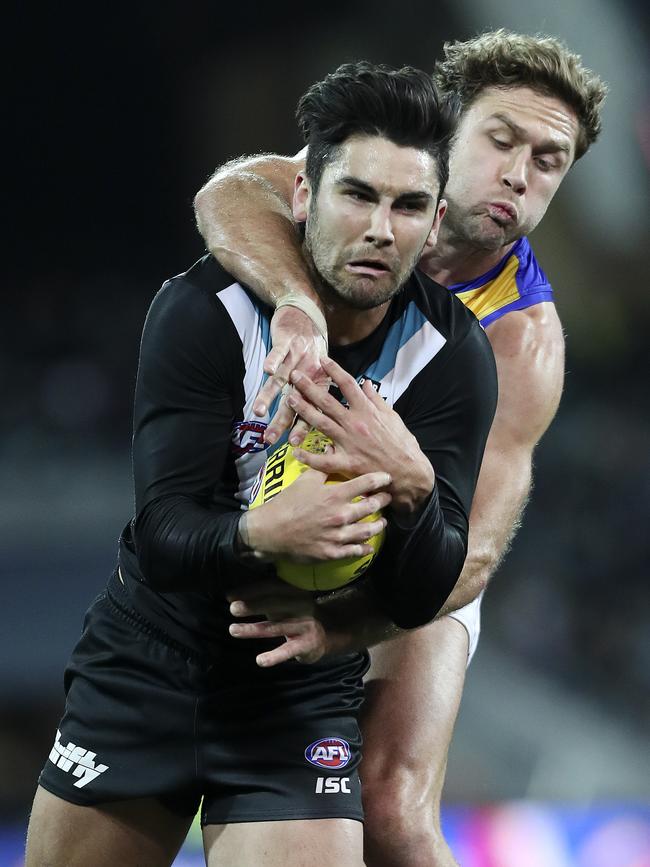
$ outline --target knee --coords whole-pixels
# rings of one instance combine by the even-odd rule
[[[394,841],[394,845],[402,845],[405,840],[411,844],[433,846],[437,836],[441,836],[439,817],[439,794],[430,775],[419,769],[398,768],[380,776],[371,775],[363,780],[363,799],[366,834],[376,840]]]
[[[399,773],[367,785],[363,782],[364,826],[364,856],[367,867],[459,867],[444,837],[440,822],[439,799],[436,795],[437,788],[429,786],[417,774]]]

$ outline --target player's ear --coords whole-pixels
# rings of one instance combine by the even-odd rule
[[[299,223],[306,223],[311,196],[311,191],[309,182],[304,172],[299,172],[296,176],[294,186],[293,207],[292,207],[294,219]]]
[[[441,222],[447,210],[447,203],[445,199],[440,199],[437,208],[436,216],[433,223],[431,230],[425,244],[425,248],[433,248],[436,244]]]

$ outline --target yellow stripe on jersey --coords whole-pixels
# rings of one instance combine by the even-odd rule
[[[457,297],[473,312],[478,319],[482,320],[494,312],[520,298],[520,294],[516,281],[516,276],[520,263],[516,256],[512,256],[500,274],[495,278],[484,285],[476,288],[456,293]]]

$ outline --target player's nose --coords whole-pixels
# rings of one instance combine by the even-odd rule
[[[526,154],[522,151],[513,153],[510,159],[504,169],[502,176],[502,181],[505,186],[511,189],[518,195],[523,195],[527,189],[527,161]]]
[[[392,212],[389,204],[380,203],[372,209],[369,224],[364,235],[364,240],[378,247],[388,246],[395,241],[392,222]]]

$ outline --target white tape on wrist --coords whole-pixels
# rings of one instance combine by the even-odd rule
[[[276,307],[276,311],[286,306],[291,306],[299,309],[311,319],[324,341],[325,345],[325,352],[327,352],[328,342],[327,324],[324,315],[315,302],[310,298],[303,294],[295,293],[288,293],[278,300]]]

